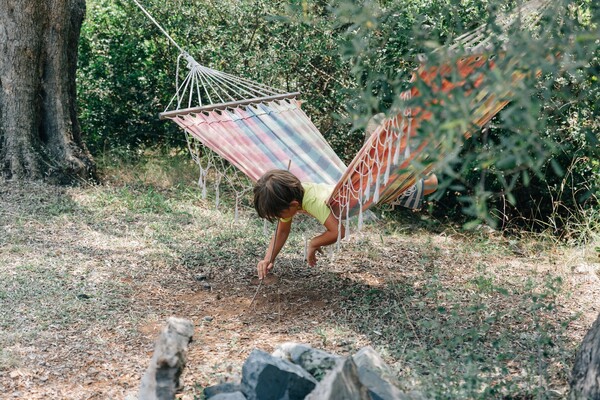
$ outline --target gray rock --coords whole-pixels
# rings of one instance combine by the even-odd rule
[[[224,394],[237,392],[241,392],[241,384],[237,383],[228,382],[219,384],[212,386],[206,387],[203,392],[204,396],[208,399],[212,399],[219,394]]]
[[[291,342],[285,342],[277,347],[272,354],[275,357],[283,359],[297,364],[295,360],[299,360],[300,356],[304,353],[312,349],[312,347],[308,345],[299,343]]]
[[[318,349],[315,349],[308,345],[290,342],[286,342],[281,345],[273,352],[273,356],[287,360],[301,367],[310,373],[313,377],[319,381],[344,358]]]
[[[368,388],[369,395],[374,400],[391,400],[410,399],[412,396],[407,395],[398,389],[398,384],[389,367],[371,346],[368,346],[363,348],[352,357],[356,364],[358,371],[358,375],[361,383]]]
[[[371,400],[367,388],[361,382],[358,374],[357,367],[352,358],[349,357],[343,361],[338,362],[336,366],[332,369],[310,394],[306,398],[306,400]]]
[[[288,361],[275,357],[261,350],[254,350],[245,361],[242,370],[242,391],[248,400],[299,400],[303,399],[315,388],[317,381],[306,371],[300,367]]]
[[[235,391],[237,392],[226,393],[222,393],[218,394],[216,396],[209,398],[212,400],[247,400],[243,393],[239,391]]]
[[[569,396],[570,399],[600,399],[600,313],[596,320],[585,336],[576,355],[570,383],[571,389]]]
[[[167,324],[163,329],[156,343],[153,356],[149,366],[141,381],[138,397],[141,400],[171,400],[175,398],[175,394],[181,388],[180,377],[185,367],[187,348],[192,338],[194,330],[194,326],[191,321],[172,317],[167,320]]]

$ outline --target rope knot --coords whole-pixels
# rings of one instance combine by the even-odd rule
[[[200,65],[189,53],[185,52],[184,51],[183,56],[187,62],[187,67],[191,70],[198,68]]]

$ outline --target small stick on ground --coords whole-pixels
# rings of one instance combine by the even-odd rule
[[[274,257],[273,257],[275,242],[276,240],[279,227],[279,220],[277,220],[274,237],[273,238],[273,246],[271,249],[271,253],[269,259],[269,264],[273,263],[274,261]],[[264,281],[264,277],[259,280],[259,284],[250,304],[248,308],[252,307]]]
[[[261,287],[264,280],[265,279],[260,279],[259,284],[255,293],[249,306],[250,309],[252,307],[259,292]]]

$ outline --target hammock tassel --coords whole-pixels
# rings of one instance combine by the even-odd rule
[[[207,197],[207,181],[206,183],[207,177],[207,171],[208,170],[204,169],[199,163],[200,173],[198,184],[201,187],[202,191],[202,199],[206,199]]]
[[[408,116],[407,114],[408,121],[408,125],[406,141],[406,147],[405,151],[404,158],[407,159],[409,158],[411,153],[410,148],[410,143],[409,143],[411,135],[412,123],[412,118],[410,115],[410,111],[408,111]]]
[[[357,204],[359,208],[358,228],[358,232],[362,230],[363,222],[363,187],[362,182],[363,184],[362,173],[360,176],[360,185],[359,190],[357,196],[358,194]]]
[[[387,185],[389,181],[392,159],[390,156],[392,154],[393,148],[393,134],[392,132],[388,132],[388,137],[387,135],[386,141],[388,141],[388,155],[386,164],[386,169],[385,171],[383,183]]]
[[[372,184],[372,176],[370,171],[369,170],[368,175],[366,189],[364,195],[364,201],[367,202],[370,197],[370,192]],[[361,176],[362,178],[362,175]]]
[[[350,198],[351,194],[349,194],[348,206],[346,208],[346,220],[345,235],[344,239],[347,240],[348,237],[349,239],[350,233]]]
[[[234,218],[234,222],[237,224],[238,223],[239,213],[239,197],[240,196],[236,195],[235,206]]]
[[[395,149],[393,161],[394,165],[398,165],[400,160],[400,155],[402,143],[403,133],[404,133],[405,121],[406,120],[402,119],[400,128],[398,128],[397,135],[397,142],[396,149]]]
[[[218,208],[220,204],[220,186],[221,176],[219,175],[216,180],[215,183],[215,207]]]
[[[379,176],[377,176],[375,177],[376,181],[375,184],[375,188],[373,196],[373,203],[377,204],[379,200],[380,190],[380,181]]]
[[[342,223],[343,207],[349,207],[349,200],[348,202],[346,198],[343,199],[343,205],[341,201],[340,204],[340,211],[338,216],[338,233],[336,243],[336,250],[339,250],[340,246],[341,237]]]

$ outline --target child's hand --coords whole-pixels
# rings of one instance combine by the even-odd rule
[[[258,262],[257,266],[258,278],[262,280],[266,277],[268,273],[272,270],[274,266],[273,263],[272,263],[267,260],[262,260]]]
[[[317,262],[316,252],[317,253],[323,254],[321,247],[315,247],[309,244],[307,254],[307,260],[308,264],[312,267],[316,266]]]

